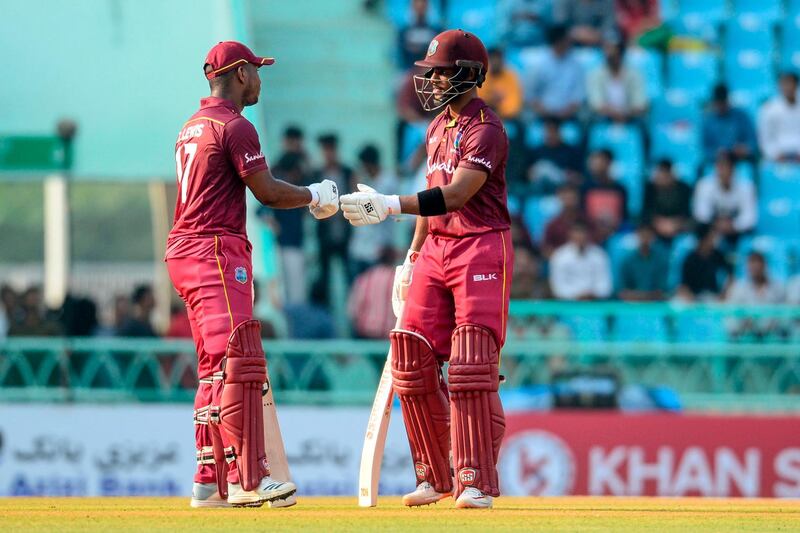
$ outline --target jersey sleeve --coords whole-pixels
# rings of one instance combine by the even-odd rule
[[[268,168],[266,159],[261,149],[257,133],[254,126],[247,120],[243,118],[236,118],[225,125],[222,144],[226,154],[241,178],[246,177],[254,173]]]
[[[485,171],[490,174],[501,164],[503,137],[502,130],[496,125],[487,123],[477,125],[465,136],[462,154],[458,166],[465,168]]]

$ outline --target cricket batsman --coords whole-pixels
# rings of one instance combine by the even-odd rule
[[[488,508],[500,493],[496,465],[505,426],[504,414],[498,394],[500,350],[504,342],[513,262],[505,176],[508,142],[502,122],[476,94],[488,70],[488,54],[482,42],[472,33],[450,29],[433,38],[424,59],[415,63],[427,71],[414,79],[416,91],[425,110],[445,109],[431,122],[426,135],[428,188],[412,196],[384,195],[360,184],[357,192],[340,197],[343,214],[355,226],[380,223],[389,215],[404,213],[418,216],[412,245],[394,280],[395,313],[402,313],[400,327],[391,331],[393,389],[400,399],[418,486],[402,499],[406,506],[427,505],[454,494],[457,508]],[[442,374],[443,362],[449,360],[447,384]],[[451,453],[455,479],[450,464]]]
[[[186,122],[177,137],[175,151],[178,190],[173,229],[169,234],[165,258],[174,286],[186,304],[198,357],[199,386],[195,399],[194,417],[198,467],[195,475],[191,507],[259,506],[288,498],[297,490],[292,482],[271,480],[265,449],[262,410],[262,392],[267,373],[258,320],[253,320],[253,289],[251,247],[246,234],[246,192],[248,188],[260,203],[275,209],[307,206],[317,219],[329,217],[338,211],[338,190],[330,179],[301,188],[272,177],[253,125],[241,113],[244,107],[257,104],[260,92],[259,66],[274,64],[274,58],[258,57],[242,43],[227,41],[212,47],[205,60],[204,73],[210,84],[210,97],[201,99],[199,110]]]

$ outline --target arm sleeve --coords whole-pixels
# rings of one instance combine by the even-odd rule
[[[595,277],[593,287],[594,296],[600,298],[606,298],[610,296],[612,291],[612,279],[609,260],[607,255],[601,250],[597,250],[597,268],[595,272]]]
[[[762,108],[758,116],[758,137],[761,150],[768,159],[777,159],[780,155],[779,150],[774,141],[774,129],[771,104],[767,103]]]
[[[551,259],[550,270],[550,280],[551,290],[554,296],[559,299],[572,299],[578,296],[574,289],[574,285],[570,283],[568,278],[565,275],[564,262],[569,259],[564,257],[565,251],[563,248],[556,251]]]
[[[469,132],[464,135],[462,154],[457,167],[486,171],[489,175],[501,164],[502,150],[499,144],[505,140],[502,131],[495,124],[483,123],[470,128]]]
[[[755,192],[752,182],[748,181],[743,181],[740,186],[740,191],[741,207],[737,216],[733,223],[735,229],[740,232],[749,230],[755,226],[757,221],[757,209]]]
[[[713,211],[712,200],[710,196],[710,192],[705,178],[698,183],[698,184],[692,199],[692,215],[695,220],[702,223],[710,223],[713,216]]]
[[[599,110],[603,105],[602,76],[602,68],[595,69],[586,78],[586,88],[588,103],[591,110],[595,112]]]
[[[244,178],[254,173],[268,168],[265,156],[262,151],[255,127],[245,118],[241,117],[228,122],[224,127],[223,142],[225,153],[240,177]]]

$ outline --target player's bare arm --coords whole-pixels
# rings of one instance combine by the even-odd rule
[[[299,207],[308,206],[315,218],[326,218],[335,214],[338,209],[338,190],[336,184],[330,180],[324,180],[306,187],[294,185],[274,177],[269,169],[264,169],[243,178],[244,182],[259,202],[268,207],[280,209],[290,209]]]
[[[431,188],[413,195],[384,195],[369,187],[359,184],[357,192],[341,196],[341,206],[344,215],[354,227],[382,222],[388,215],[401,214],[421,215],[421,217],[442,215],[446,213],[460,210],[482,187],[488,176],[487,171],[460,167],[454,173],[452,182],[444,186]]]

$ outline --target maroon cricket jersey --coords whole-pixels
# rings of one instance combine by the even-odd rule
[[[166,258],[198,256],[203,257],[213,253],[213,236],[237,236],[246,240],[246,187],[242,178],[268,168],[255,128],[235,107],[229,100],[216,97],[201,98],[200,108],[184,125],[177,138],[175,152],[178,190],[173,227],[168,237]]]
[[[427,177],[428,188],[450,184],[457,167],[487,171],[489,177],[479,190],[460,210],[439,216],[428,217],[428,227],[431,234],[447,237],[460,237],[510,229],[510,218],[507,207],[507,196],[505,172],[508,150],[508,139],[501,120],[481,99],[475,98],[469,102],[455,119],[451,118],[449,107],[434,119],[428,128],[426,136],[427,156]]]

